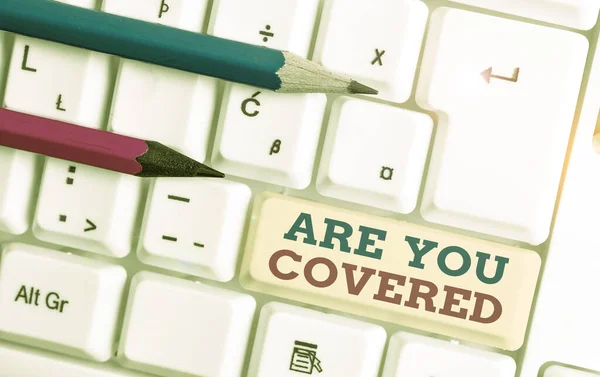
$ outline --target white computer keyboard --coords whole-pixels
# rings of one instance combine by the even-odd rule
[[[600,125],[599,0],[89,0],[62,0],[72,4],[189,30],[295,52],[380,89],[379,97],[282,94],[0,32],[0,95],[6,108],[161,142],[224,172],[226,179],[142,179],[4,148],[0,154],[0,377],[121,377],[132,376],[239,377],[590,377],[600,375],[600,302],[598,298],[600,254],[600,161],[593,137]]]

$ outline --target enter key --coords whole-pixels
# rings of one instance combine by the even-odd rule
[[[509,350],[516,350],[522,346],[540,266],[540,257],[536,252],[458,235],[404,222],[377,217],[276,194],[263,194],[256,203],[242,267],[241,282],[245,288],[294,300],[440,334],[454,338]]]

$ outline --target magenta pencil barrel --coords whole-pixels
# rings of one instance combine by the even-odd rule
[[[0,109],[0,145],[84,164],[133,175],[137,174],[142,171],[142,167],[135,158],[145,153],[148,148],[146,141],[104,131],[97,130],[5,109]]]

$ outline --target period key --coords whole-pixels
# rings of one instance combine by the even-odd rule
[[[0,337],[5,339],[70,355],[98,361],[107,361],[114,354],[115,330],[127,273],[122,267],[66,253],[24,244],[13,243],[4,246],[0,268]]]

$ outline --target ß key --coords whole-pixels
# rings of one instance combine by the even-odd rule
[[[326,102],[326,96],[321,94],[292,94],[270,93],[239,84],[230,84],[225,91],[212,160],[213,167],[226,173],[297,189],[306,188],[310,183]],[[285,119],[285,127],[282,127],[282,119]]]
[[[540,266],[540,257],[535,252],[444,232],[421,226],[372,216],[275,194],[263,194],[256,202],[242,266],[240,281],[245,288],[307,303],[378,319],[508,350],[516,350],[522,345]]]
[[[391,337],[388,349],[383,377],[410,377],[433,376],[456,377],[514,377],[516,369],[515,361],[509,356],[498,354],[423,336],[403,332],[399,332]]]
[[[167,377],[177,375],[211,377],[236,377],[240,375],[248,338],[256,304],[251,296],[205,285],[197,282],[193,282],[142,271],[132,279],[127,309],[124,322],[118,356],[121,363],[134,369]]]
[[[0,267],[0,336],[6,339],[79,357],[100,361],[106,361],[113,356],[117,321],[127,273],[123,267],[53,250],[22,244],[15,243],[6,245],[3,249]]]
[[[269,303],[262,308],[250,364],[248,376],[253,377],[293,376],[301,373],[329,376],[360,377],[376,377],[386,340],[386,333],[382,327],[334,315],[321,313],[316,311],[279,303]]]

